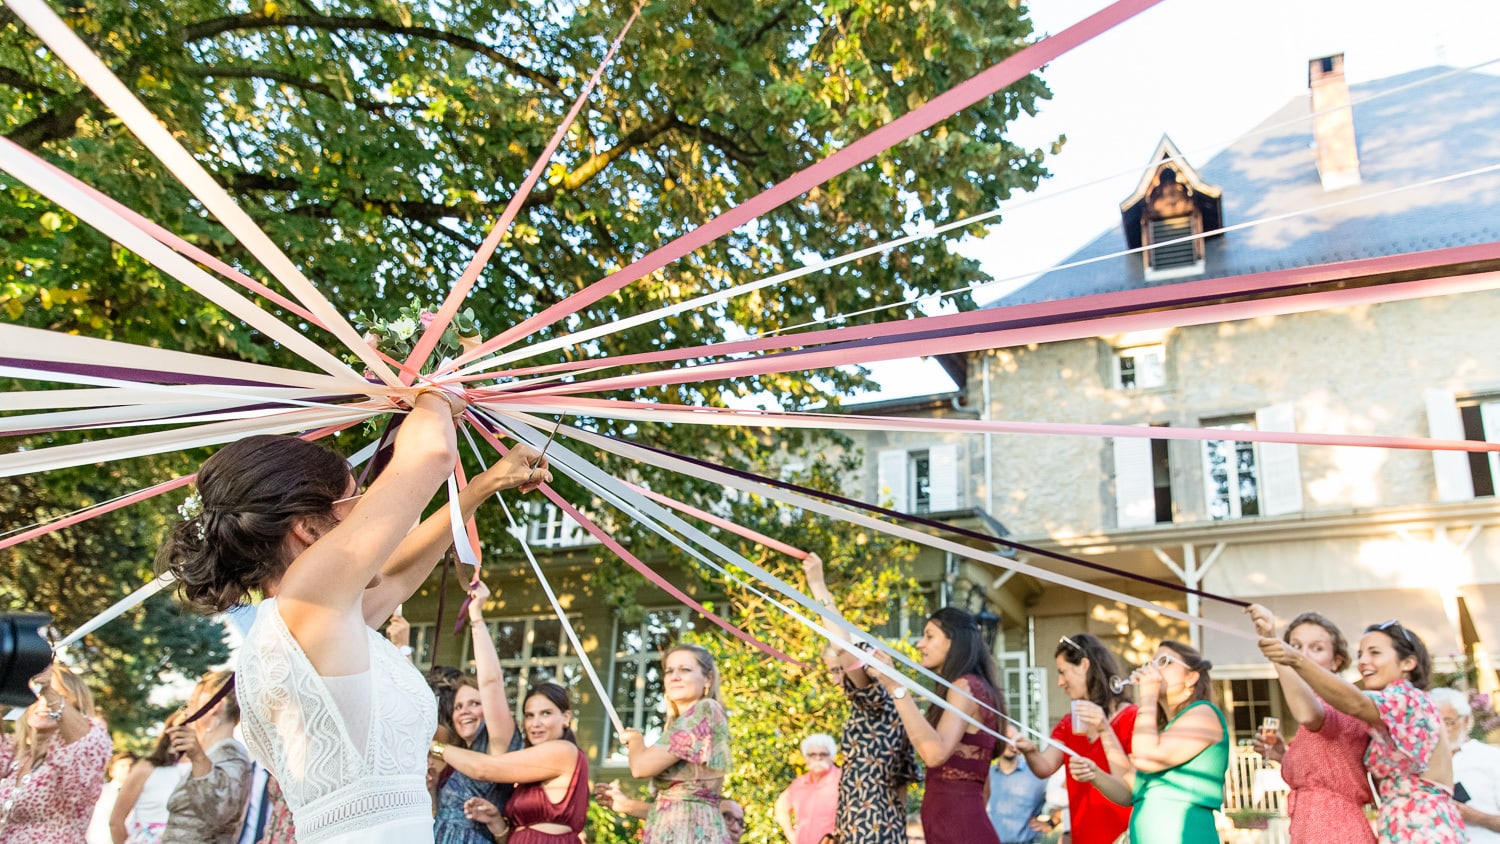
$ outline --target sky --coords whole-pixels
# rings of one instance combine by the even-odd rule
[[[1352,85],[1431,66],[1465,67],[1500,58],[1500,3],[1495,0],[1257,0],[1168,0],[1057,59],[1041,74],[1054,94],[1037,116],[1015,124],[1011,136],[1024,145],[1046,147],[1060,134],[1067,136],[1062,153],[1047,160],[1052,176],[1036,193],[1019,195],[1001,207],[1005,215],[987,237],[954,244],[996,278],[1030,275],[1057,263],[1104,230],[1119,227],[1118,202],[1132,192],[1162,134],[1170,135],[1189,162],[1198,167],[1294,98],[1306,98],[1308,60],[1344,52],[1346,77]],[[939,392],[954,386],[934,360],[911,359],[871,366],[883,391],[853,399],[860,402]],[[1054,33],[1109,5],[1108,0],[1033,0],[1028,4],[1037,33]],[[1009,292],[1025,280],[997,283],[974,297],[982,304]],[[1500,74],[1500,61],[1480,71]]]

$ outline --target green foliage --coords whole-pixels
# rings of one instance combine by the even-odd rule
[[[62,8],[67,22],[348,317],[438,301],[457,277],[623,22],[626,5],[589,0],[566,5],[490,1],[421,5],[372,0],[253,2],[76,0]],[[654,0],[501,243],[466,305],[491,333],[569,295],[1022,48],[1033,35],[1024,11],[1011,0],[775,2]],[[564,327],[591,326],[868,245],[873,241],[987,209],[1044,177],[1043,149],[1022,148],[1006,138],[1008,125],[1049,95],[1039,77],[1034,75],[584,311]],[[12,323],[238,359],[298,366],[286,351],[15,181],[0,173],[0,310]],[[256,263],[13,15],[0,5],[0,131],[207,251],[273,285]],[[976,263],[933,241],[537,358],[544,363],[710,343],[985,280]],[[78,559],[79,529],[14,553],[0,588],[10,603],[51,609],[68,623],[101,609],[144,578],[158,534],[177,499],[133,507],[91,523],[104,554]],[[202,453],[133,460],[128,466],[86,467],[0,487],[0,531],[193,470]],[[737,396],[764,395],[791,410],[833,405],[868,382],[853,368],[642,388],[620,397],[718,406]],[[750,429],[701,429],[580,419],[580,423],[680,451],[711,452],[729,466],[763,466],[776,449],[806,444],[798,432],[773,445]],[[170,626],[194,624],[151,608],[138,616],[140,642],[121,641],[110,706],[148,718],[143,692],[160,668],[150,650]],[[611,464],[690,498],[715,501],[718,489]],[[63,433],[0,440],[6,451],[79,441],[88,434]],[[173,653],[170,666],[192,674],[218,643]],[[312,337],[334,341],[269,303],[261,303]],[[908,303],[881,313],[902,320],[919,312]],[[494,521],[482,526],[488,544],[505,541]]]

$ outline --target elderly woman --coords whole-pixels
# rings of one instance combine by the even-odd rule
[[[160,838],[161,844],[233,844],[239,839],[240,825],[249,794],[252,776],[250,754],[233,736],[240,719],[237,697],[231,693],[219,694],[233,677],[232,671],[224,670],[205,674],[189,697],[189,710],[197,720],[170,728],[171,749],[191,764],[190,771],[167,799],[168,819]]]
[[[31,681],[38,698],[17,721],[14,739],[0,736],[0,844],[50,844],[61,841],[83,841],[95,806],[103,789],[105,771],[112,752],[112,743],[102,724],[96,719],[91,691],[75,673],[56,665]]]
[[[906,844],[906,796],[909,785],[922,779],[915,755],[890,693],[873,679],[861,662],[844,648],[829,644],[822,655],[830,677],[841,686],[850,702],[850,714],[842,732],[846,766],[839,776],[835,831],[841,841],[874,844]],[[835,599],[827,586],[822,559],[811,553],[802,563],[811,597],[836,610]]]
[[[832,736],[818,733],[810,735],[802,741],[800,749],[807,771],[793,780],[789,787],[777,798],[775,805],[775,818],[790,844],[819,844],[825,836],[834,832],[841,769],[833,763],[839,749]]]

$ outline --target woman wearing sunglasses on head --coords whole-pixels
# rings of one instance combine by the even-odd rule
[[[1357,666],[1363,682],[1363,691],[1317,664],[1313,659],[1282,641],[1267,637],[1260,640],[1260,649],[1271,662],[1291,668],[1326,704],[1366,723],[1373,735],[1364,756],[1365,767],[1375,781],[1379,806],[1378,832],[1380,841],[1389,844],[1454,844],[1468,840],[1452,797],[1452,757],[1438,712],[1426,694],[1432,663],[1423,640],[1394,620],[1367,627],[1358,647]]]
[[[1153,844],[1170,841],[1185,844],[1218,844],[1214,813],[1222,804],[1224,783],[1229,761],[1229,733],[1223,714],[1211,700],[1211,664],[1195,649],[1181,642],[1162,641],[1150,662],[1133,672],[1128,680],[1115,686],[1137,685],[1140,711],[1136,717],[1129,760],[1117,759],[1118,751],[1107,742],[1112,770],[1124,769],[1123,780],[1133,804],[1129,832],[1131,844]],[[1097,777],[1097,765],[1085,757],[1072,759],[1069,769],[1078,780],[1092,781],[1116,803],[1124,798],[1114,777]]]
[[[1113,844],[1128,827],[1131,810],[1123,779],[1115,794],[1126,797],[1124,804],[1111,801],[1097,784],[1103,777],[1120,777],[1124,772],[1110,765],[1106,742],[1116,745],[1115,759],[1122,760],[1129,754],[1138,708],[1129,700],[1123,689],[1115,691],[1110,680],[1118,674],[1116,659],[1098,638],[1083,632],[1061,638],[1055,651],[1058,685],[1072,702],[1072,712],[1059,720],[1051,735],[1054,741],[1095,763],[1090,781],[1077,780],[1070,765],[1067,780],[1068,806],[1073,844]],[[1023,737],[1016,741],[1034,775],[1045,780],[1067,761],[1062,749],[1054,745],[1040,750],[1031,740]]]
[[[1366,820],[1363,805],[1372,802],[1363,759],[1369,743],[1367,727],[1358,719],[1327,705],[1297,673],[1283,665],[1277,665],[1277,673],[1289,710],[1300,727],[1290,745],[1282,745],[1282,773],[1290,788],[1287,807],[1291,818],[1290,835],[1294,841],[1320,840],[1322,844],[1374,844],[1375,837]],[[1282,640],[1326,671],[1338,676],[1352,662],[1343,634],[1330,620],[1315,611],[1299,614],[1287,627]],[[1247,610],[1260,637],[1274,638],[1274,617],[1264,606],[1252,605]],[[1262,753],[1275,753],[1278,747],[1267,746]]]

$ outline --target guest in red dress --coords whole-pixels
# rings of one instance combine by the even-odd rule
[[[928,844],[1000,844],[987,812],[985,793],[989,766],[998,753],[998,740],[992,732],[984,732],[953,712],[933,704],[924,716],[903,685],[896,679],[880,672],[877,679],[890,692],[912,745],[928,767],[927,784],[921,808],[922,830]],[[949,606],[930,616],[917,647],[924,667],[934,671],[954,687],[946,693],[946,703],[993,731],[998,730],[1004,711],[994,664],[973,615]],[[878,658],[889,663],[889,657],[882,653]]]
[[[1288,806],[1291,819],[1290,833],[1292,841],[1317,841],[1321,844],[1373,844],[1377,840],[1365,815],[1363,805],[1373,802],[1363,759],[1370,741],[1367,727],[1362,721],[1325,704],[1293,669],[1277,664],[1277,672],[1287,704],[1300,727],[1282,757],[1282,775],[1290,787]],[[1347,642],[1337,626],[1317,612],[1305,612],[1295,618],[1286,629],[1283,640],[1325,670],[1340,675],[1351,663]],[[1274,621],[1269,611],[1257,604],[1248,609],[1259,636],[1274,637]],[[1257,750],[1274,759],[1279,748],[1271,745],[1261,750],[1263,743],[1257,738]]]
[[[570,726],[573,716],[566,689],[554,683],[544,683],[529,690],[523,706],[524,748],[495,756],[451,747],[434,747],[434,753],[460,773],[480,781],[517,783],[501,817],[494,804],[480,797],[472,797],[464,804],[465,815],[472,820],[486,825],[498,841],[509,835],[508,844],[577,844],[585,826],[589,794],[587,761]]]
[[[1118,758],[1128,758],[1138,709],[1123,692],[1114,692],[1111,687],[1111,677],[1123,676],[1113,655],[1098,638],[1084,632],[1061,638],[1054,654],[1058,676],[1057,684],[1073,703],[1072,712],[1058,720],[1051,739],[1093,763],[1089,782],[1076,779],[1071,765],[1066,780],[1072,844],[1113,844],[1129,827],[1131,806],[1114,803],[1094,784],[1105,776],[1119,778],[1125,772],[1113,770],[1108,756],[1105,738],[1119,744]],[[1034,776],[1048,778],[1066,761],[1063,751],[1054,745],[1041,750],[1030,739],[1018,738],[1017,747],[1023,752]]]

